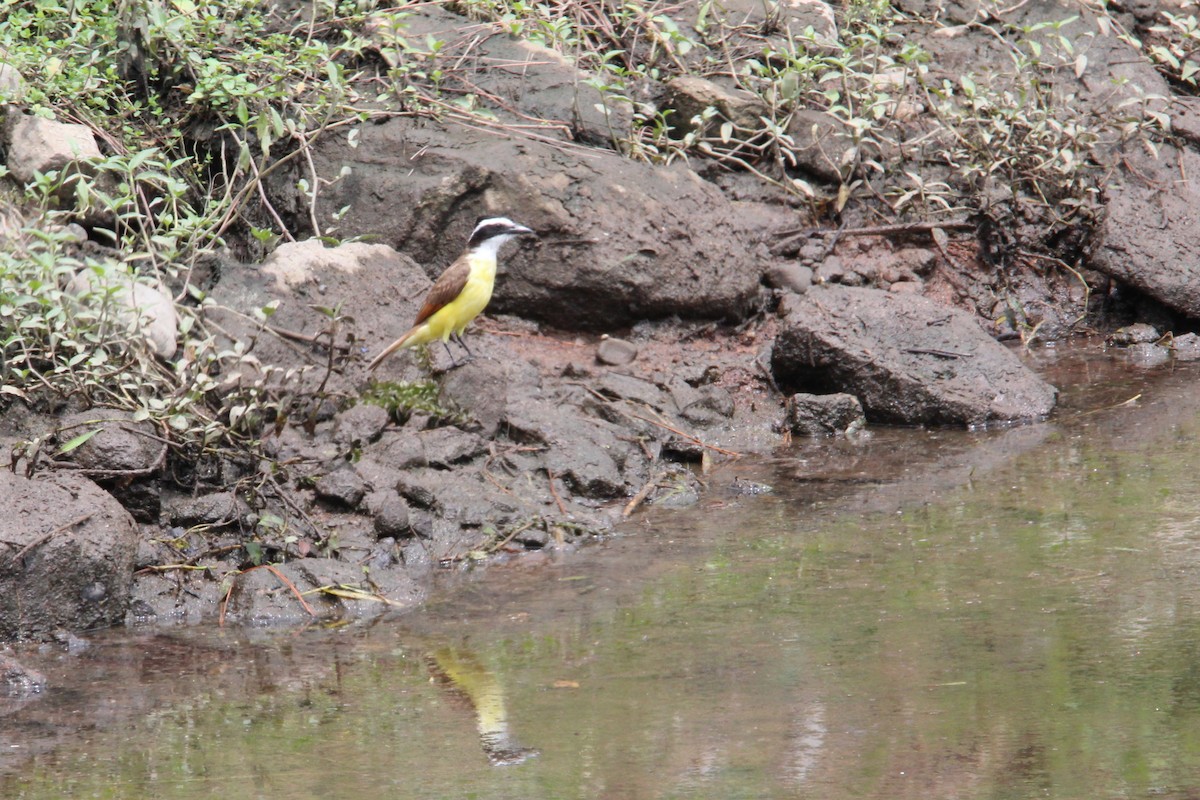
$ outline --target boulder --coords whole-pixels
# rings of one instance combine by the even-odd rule
[[[398,118],[363,128],[356,141],[334,135],[323,137],[313,154],[317,175],[340,180],[322,190],[318,217],[350,205],[339,235],[370,236],[393,245],[423,265],[433,279],[461,253],[477,216],[501,213],[538,231],[539,240],[510,244],[501,255],[500,271],[489,311],[510,313],[572,329],[609,329],[644,319],[672,316],[741,319],[756,306],[765,247],[759,244],[776,219],[745,212],[685,166],[656,167],[601,150],[564,158],[558,147],[538,141],[502,139],[472,130]],[[286,206],[296,175],[274,189],[278,202]],[[297,208],[295,224],[303,226],[308,211]]]
[[[771,365],[778,384],[795,390],[820,394],[845,392],[858,397],[869,420],[888,423],[969,425],[1033,420],[1045,417],[1053,409],[1057,391],[1022,363],[1015,353],[987,336],[971,315],[915,295],[891,293],[872,289],[833,286],[785,297],[779,308],[786,316],[772,349]]]
[[[1139,148],[1131,148],[1126,156],[1129,166],[1117,167],[1106,191],[1106,211],[1089,266],[1137,289],[1172,309],[1194,319],[1200,318],[1200,249],[1200,188],[1195,181],[1179,180],[1179,176],[1200,174],[1200,154],[1189,148],[1179,149],[1163,143],[1159,149],[1159,158],[1152,158]]]
[[[135,522],[113,497],[88,479],[75,475],[59,473],[33,480],[0,469],[0,507],[6,511],[0,518],[0,639],[44,638],[59,628],[79,630],[120,624],[125,614],[139,538]]]

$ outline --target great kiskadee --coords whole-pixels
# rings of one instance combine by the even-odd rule
[[[498,251],[504,243],[517,236],[535,234],[532,230],[503,217],[486,217],[479,219],[469,239],[466,252],[454,261],[433,284],[410,330],[387,347],[370,362],[368,369],[373,370],[387,357],[397,350],[441,340],[445,344],[452,336],[470,353],[459,337],[470,322],[487,306],[492,294],[496,273]]]

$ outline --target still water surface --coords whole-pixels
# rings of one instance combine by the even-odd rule
[[[1180,798],[1200,796],[1200,395],[1196,371],[1133,372],[1100,357],[1071,356],[1046,366],[1064,392],[1062,407],[1050,423],[985,433],[878,430],[866,441],[801,444],[774,458],[723,466],[700,506],[686,512],[648,513],[629,534],[574,554],[516,563],[452,580],[429,607],[416,614],[336,630],[114,632],[78,656],[47,654],[43,666],[58,689],[0,718],[0,797],[7,798],[670,798]],[[772,494],[742,495],[727,489],[736,477],[772,484]]]

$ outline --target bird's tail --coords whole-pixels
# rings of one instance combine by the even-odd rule
[[[373,358],[367,367],[368,371],[374,371],[385,359],[396,351],[408,345],[410,340],[421,326],[417,326],[395,341]]]

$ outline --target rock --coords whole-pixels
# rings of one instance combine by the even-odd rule
[[[446,469],[462,462],[471,460],[487,451],[487,442],[477,434],[464,431],[452,426],[448,426],[418,433],[429,466]]]
[[[567,57],[553,49],[513,36],[497,35],[495,23],[470,20],[436,5],[417,7],[405,12],[403,35],[406,40],[425,41],[431,39],[441,42],[438,57],[459,65],[470,78],[465,87],[480,96],[503,98],[502,102],[489,105],[488,111],[507,123],[526,124],[530,119],[553,120],[561,124],[547,127],[547,132],[557,128],[568,131],[572,141],[578,140],[601,147],[617,148],[632,136],[633,102],[619,93],[602,92],[594,86],[596,76],[580,69]],[[394,63],[412,58],[410,54],[397,47],[394,32],[382,39],[382,54],[390,56]],[[520,64],[520,68],[498,68],[498,66]]]
[[[1200,360],[1200,336],[1194,333],[1190,333],[1175,337],[1172,343],[1172,347],[1176,360],[1183,362],[1187,362]]]
[[[22,183],[32,182],[38,173],[45,173],[74,165],[85,171],[91,171],[85,164],[88,160],[100,160],[102,156],[94,135],[86,125],[64,123],[40,117],[20,116],[7,133],[7,165],[15,179]]]
[[[800,109],[793,113],[787,130],[795,142],[794,152],[798,168],[829,183],[840,183],[843,178],[843,170],[848,169],[856,146],[850,133],[845,124],[835,117],[823,111],[808,109]]]
[[[147,421],[136,422],[132,412],[99,408],[67,415],[58,420],[57,439],[60,447],[91,431],[98,431],[84,442],[60,456],[80,467],[102,477],[111,472],[149,472],[162,465],[166,446],[155,433],[153,425]]]
[[[596,352],[596,361],[610,366],[624,366],[633,362],[638,357],[638,347],[632,343],[619,338],[605,336],[598,345]]]
[[[1133,173],[1123,166],[1117,168],[1105,192],[1107,203],[1098,238],[1099,244],[1092,253],[1091,267],[1136,288],[1174,310],[1192,318],[1200,318],[1200,278],[1193,267],[1200,259],[1200,188],[1195,181],[1178,181],[1179,174],[1195,175],[1200,168],[1200,155],[1190,148],[1180,150],[1164,143],[1156,160],[1135,147],[1126,155]],[[1160,186],[1171,186],[1171,191],[1161,192]]]
[[[477,359],[447,373],[441,384],[439,397],[443,405],[453,408],[466,409],[479,427],[479,435],[488,438],[494,436],[500,424],[507,401],[509,378],[504,364],[484,359]],[[537,380],[536,374],[531,378],[523,376],[528,380]]]
[[[668,122],[675,138],[681,139],[685,133],[695,132],[702,136],[715,135],[723,123],[729,121],[745,132],[752,132],[761,127],[761,117],[770,116],[770,110],[762,99],[752,93],[739,89],[726,87],[714,81],[696,76],[684,75],[671,80],[665,85],[666,92],[659,109],[669,113]],[[716,113],[707,120],[702,117],[710,107]]]
[[[314,489],[318,497],[322,499],[350,509],[356,509],[365,496],[368,488],[366,483],[353,466],[347,465],[323,475],[317,479],[314,485]]]
[[[661,410],[666,406],[666,398],[663,391],[658,385],[651,381],[629,375],[612,372],[606,372],[595,383],[595,388],[601,393],[612,398],[628,400]]]
[[[477,216],[500,212],[538,231],[540,239],[507,246],[489,311],[512,314],[573,329],[607,329],[646,318],[670,316],[741,319],[753,308],[758,293],[762,234],[774,221],[741,212],[714,187],[684,166],[662,169],[599,150],[565,163],[555,146],[527,139],[510,141],[481,132],[397,118],[361,128],[354,148],[341,135],[324,136],[312,154],[320,177],[343,176],[322,190],[317,214],[327,214],[348,205],[354,210],[341,220],[341,236],[369,235],[395,242],[436,276],[459,255]],[[294,179],[280,170],[278,194],[294,195]],[[409,297],[425,288],[397,281]],[[407,325],[413,317],[404,313],[401,324]]]
[[[4,61],[0,61],[0,106],[18,104],[22,102],[27,91],[27,84],[20,72],[10,64]]]
[[[799,294],[806,293],[813,283],[813,270],[809,267],[796,262],[782,262],[773,265],[766,274],[767,283],[774,288],[793,292]]]
[[[575,438],[552,447],[546,458],[547,467],[574,492],[587,498],[600,499],[609,499],[626,495],[626,485],[619,468],[608,449],[593,440]]]
[[[334,270],[350,275],[358,273],[366,264],[394,257],[394,251],[385,245],[351,242],[328,248],[320,239],[312,239],[281,244],[264,260],[260,268],[263,274],[273,279],[277,290],[285,294],[307,284],[320,283],[329,272]]]
[[[970,315],[917,296],[843,287],[830,287],[801,296],[788,295],[780,306],[786,317],[772,350],[772,367],[778,384],[800,391],[822,394],[845,392],[858,396],[869,420],[892,423],[976,425],[991,422],[1035,420],[1046,416],[1054,406],[1057,391],[1026,367],[1013,352],[988,337]]]
[[[44,674],[26,667],[13,657],[0,653],[0,695],[12,698],[27,698],[41,693],[47,688],[47,680]]]
[[[345,444],[359,444],[373,442],[377,440],[390,421],[390,414],[381,406],[361,402],[339,413],[333,435],[334,441]]]
[[[827,395],[797,394],[790,397],[786,405],[785,423],[788,429],[796,434],[814,436],[843,433],[852,426],[865,423],[865,416],[858,398],[848,394],[840,393]]]
[[[386,492],[382,498],[373,504],[372,512],[374,516],[374,528],[380,538],[389,537],[397,539],[409,536],[413,533],[410,526],[410,517],[408,504],[404,499],[394,492]]]
[[[0,469],[0,506],[5,512],[0,518],[0,639],[45,638],[61,627],[76,630],[111,626],[122,621],[128,603],[133,564],[138,548],[139,531],[129,514],[106,492],[84,477],[58,472],[33,481]]]
[[[199,525],[218,527],[238,524],[246,522],[251,510],[248,504],[233,491],[207,493],[196,497],[168,497],[165,507],[166,516],[172,525],[184,528],[189,528]]]
[[[1130,363],[1141,368],[1151,368],[1163,365],[1169,361],[1171,356],[1171,348],[1148,342],[1131,344],[1126,350]]]
[[[1136,323],[1119,329],[1107,336],[1107,343],[1118,346],[1128,346],[1136,344],[1153,343],[1160,339],[1161,334],[1155,326],[1145,323]]]
[[[179,321],[173,298],[159,288],[140,281],[122,265],[105,261],[79,271],[70,282],[67,290],[87,306],[111,308],[133,338],[144,341],[152,353],[164,358],[172,357],[178,348],[178,335]]]

